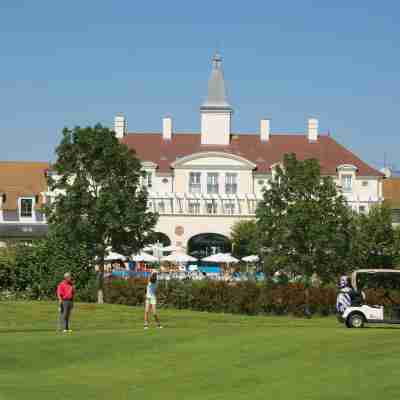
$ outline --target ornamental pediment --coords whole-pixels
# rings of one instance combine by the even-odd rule
[[[188,169],[192,168],[201,169],[213,168],[230,169],[235,169],[252,170],[256,168],[256,165],[250,161],[238,155],[224,152],[202,152],[183,157],[171,164],[171,167],[175,169]]]

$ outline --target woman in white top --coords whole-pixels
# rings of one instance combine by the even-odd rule
[[[157,285],[157,273],[152,273],[149,279],[146,289],[145,307],[144,320],[144,329],[148,329],[148,324],[149,314],[152,310],[158,328],[162,328],[160,321],[157,314],[156,307],[157,299],[156,295]]]

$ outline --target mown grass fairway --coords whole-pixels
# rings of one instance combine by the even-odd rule
[[[400,329],[395,327],[372,327],[359,330],[346,329],[333,318],[296,319],[287,317],[250,317],[168,310],[161,312],[166,329],[144,331],[142,324],[142,309],[108,305],[76,304],[73,317],[73,335],[56,334],[56,303],[0,303],[0,399],[83,400],[161,399],[200,399],[291,399],[341,399],[398,399],[400,395],[399,360]]]

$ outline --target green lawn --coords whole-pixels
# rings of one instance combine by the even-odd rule
[[[360,330],[343,328],[334,318],[297,319],[286,317],[250,317],[168,310],[160,312],[166,329],[143,331],[142,309],[109,305],[76,304],[73,317],[73,335],[56,334],[56,303],[0,303],[0,400],[29,399],[53,400],[150,399],[230,399],[294,399],[341,399],[398,399],[400,395],[399,354],[400,330],[395,327],[371,327]]]

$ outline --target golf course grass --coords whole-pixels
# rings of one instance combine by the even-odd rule
[[[142,309],[115,305],[76,304],[73,315],[72,334],[57,333],[56,303],[34,302],[0,302],[0,400],[49,399],[53,400],[108,399],[112,400],[133,399],[185,399],[230,399],[291,399],[341,399],[380,399],[387,400],[400,398],[399,357],[400,329],[394,326],[346,329],[332,317],[307,320],[288,317],[253,317],[172,310],[160,310],[165,329],[143,330]]]

